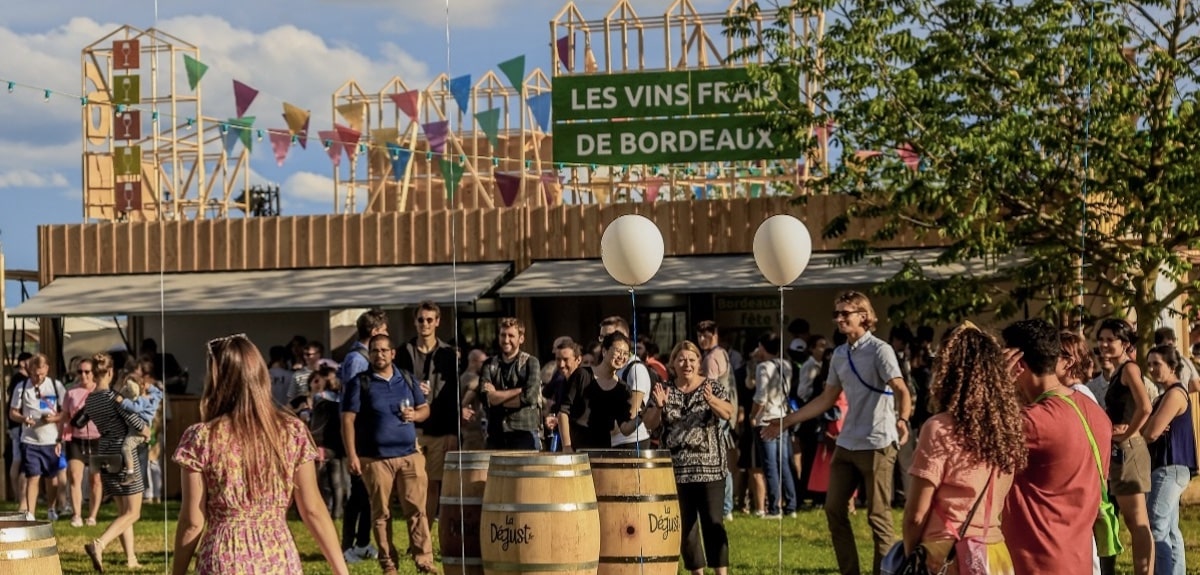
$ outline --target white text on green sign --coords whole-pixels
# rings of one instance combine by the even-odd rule
[[[556,123],[554,130],[554,158],[556,162],[619,165],[767,159],[799,157],[798,152],[777,146],[778,140],[764,122],[764,116],[726,116],[624,121],[596,123]]]
[[[555,79],[552,101],[556,122],[618,118],[636,118],[743,113],[748,102],[763,95],[773,99],[775,95],[756,85],[745,84],[749,79],[749,71],[745,68],[719,68],[706,70],[595,75],[561,76]]]

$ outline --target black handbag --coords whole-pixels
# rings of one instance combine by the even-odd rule
[[[122,454],[92,454],[89,459],[89,465],[93,471],[112,474],[119,473],[124,470],[124,463]]]

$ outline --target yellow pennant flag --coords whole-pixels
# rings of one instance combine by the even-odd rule
[[[598,203],[603,205],[609,203],[609,198],[612,191],[612,182],[610,178],[606,176],[593,176],[590,181],[591,185],[591,189]]]
[[[373,130],[370,132],[371,136],[371,140],[373,144],[380,147],[384,147],[389,143],[396,143],[399,139],[399,128],[382,128]]]
[[[343,117],[352,129],[362,133],[366,109],[365,104],[358,102],[351,102],[353,103],[343,104],[336,107],[337,112]]]
[[[292,136],[298,135],[306,130],[310,115],[308,111],[300,108],[284,101],[283,106],[284,111],[283,116]]]

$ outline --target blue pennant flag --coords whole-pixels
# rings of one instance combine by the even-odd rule
[[[412,154],[411,150],[406,149],[393,142],[388,142],[387,146],[389,158],[391,160],[393,169],[393,177],[398,181],[402,180]]]
[[[241,137],[240,130],[240,126],[230,124],[225,126],[225,132],[223,135],[223,143],[226,154],[232,156],[234,147]]]
[[[532,112],[535,120],[543,132],[550,132],[551,103],[551,91],[527,98],[527,104]]]
[[[466,112],[469,108],[469,98],[471,87],[471,75],[464,75],[449,80],[449,91],[454,98],[460,110]]]

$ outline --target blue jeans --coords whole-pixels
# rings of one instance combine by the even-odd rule
[[[764,467],[763,472],[765,476],[767,489],[767,513],[772,516],[780,513],[779,502],[781,498],[780,489],[780,480],[782,476],[783,500],[785,508],[783,512],[788,513],[796,512],[797,501],[794,478],[790,463],[792,454],[790,438],[790,433],[785,429],[778,439],[770,440],[764,440],[760,442],[760,454]]]
[[[1148,501],[1150,525],[1155,543],[1155,575],[1185,575],[1186,569],[1184,542],[1179,523],[1180,503],[1182,494],[1188,485],[1190,478],[1189,470],[1183,465],[1173,465],[1156,468],[1152,472],[1152,483]]]

